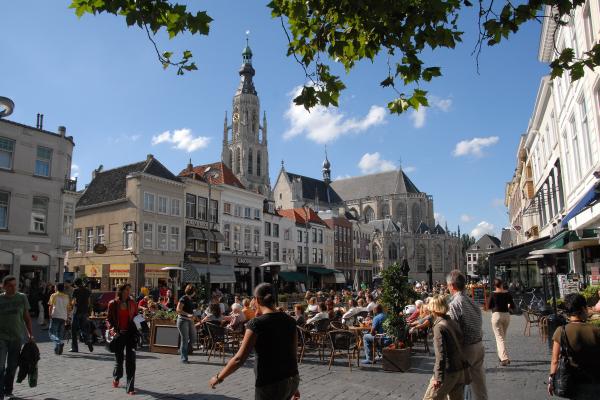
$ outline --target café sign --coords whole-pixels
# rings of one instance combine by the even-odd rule
[[[189,226],[204,229],[209,229],[209,225],[212,225],[212,229],[214,230],[218,230],[218,224],[214,223],[210,223],[207,221],[192,219],[187,219],[185,220],[186,226]]]

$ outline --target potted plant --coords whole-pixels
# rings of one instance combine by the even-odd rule
[[[391,371],[397,371],[406,372],[410,367],[410,350],[406,345],[406,321],[403,315],[404,306],[413,302],[417,296],[408,282],[408,278],[403,274],[401,265],[398,263],[394,263],[382,271],[382,289],[383,287],[381,302],[385,310],[387,317],[383,325],[385,334],[394,339],[393,343],[382,351],[383,355],[383,369]]]
[[[175,325],[176,323],[177,317],[177,313],[174,311],[167,311],[159,310],[153,314],[151,322],[154,324],[169,325]]]

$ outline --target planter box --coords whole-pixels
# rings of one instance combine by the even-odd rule
[[[150,328],[150,351],[153,352],[171,354],[177,354],[179,346],[179,332],[176,325],[176,321],[170,320],[152,320]]]
[[[411,353],[409,348],[401,349],[390,349],[384,348],[382,352],[383,358],[383,369],[387,371],[400,372],[407,372],[410,368],[410,359]]]

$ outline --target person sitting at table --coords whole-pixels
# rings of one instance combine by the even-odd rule
[[[299,303],[294,305],[294,315],[292,316],[296,322],[297,327],[298,326],[303,326],[305,323],[304,308],[302,304]]]
[[[221,309],[218,303],[210,304],[205,316],[196,326],[198,329],[202,325],[207,322],[209,323],[220,324],[223,319],[223,317],[221,313]]]
[[[318,313],[319,309],[317,302],[317,298],[316,297],[312,297],[308,300],[308,304],[307,311],[309,314],[312,313]]]
[[[138,303],[138,309],[140,309],[143,311],[147,310],[148,308],[148,302],[150,301],[150,297],[147,295],[146,294]]]
[[[413,322],[408,325],[409,329],[408,333],[410,337],[414,342],[418,335],[427,331],[427,329],[431,327],[433,322],[433,316],[430,311],[428,306],[422,306],[422,313],[420,318]]]
[[[375,339],[377,338],[382,348],[388,345],[393,341],[390,337],[383,335],[383,324],[386,318],[386,314],[383,311],[383,307],[381,304],[377,304],[374,309],[374,316],[371,329],[369,333],[364,334],[363,340],[365,351],[365,360],[360,363],[363,365],[369,365],[373,363],[373,347],[375,344]]]
[[[237,303],[233,303],[231,307],[232,309],[230,315],[222,317],[222,323],[226,323],[226,328],[236,331],[243,327],[243,324],[246,320],[244,315],[242,311],[242,306]]]
[[[370,313],[372,314],[375,307],[377,303],[375,301],[372,295],[373,294],[367,293],[366,296],[366,310]]]
[[[255,317],[255,310],[251,307],[251,303],[250,299],[246,298],[245,298],[242,303],[243,306],[242,311],[244,315],[246,321],[249,321]]]
[[[357,301],[354,299],[350,299],[348,302],[348,311],[342,315],[342,322],[346,324],[353,324],[356,316],[361,312],[367,311],[364,306],[365,302],[362,298]]]
[[[341,307],[343,307],[343,303],[340,296],[339,295],[335,295],[333,299],[334,309]]]
[[[325,319],[329,319],[329,314],[327,311],[327,307],[325,303],[321,302],[319,305],[319,312],[311,318],[305,322],[307,325],[311,325],[317,322],[318,321]]]
[[[422,311],[423,305],[424,304],[422,300],[416,300],[415,303],[415,310],[406,320],[407,323],[411,323],[416,321],[419,317],[420,316]]]

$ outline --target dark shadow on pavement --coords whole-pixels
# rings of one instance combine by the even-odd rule
[[[217,394],[205,394],[201,393],[193,394],[173,394],[159,393],[145,390],[136,390],[136,394],[150,396],[156,399],[167,400],[239,400],[241,399],[228,396]]]

